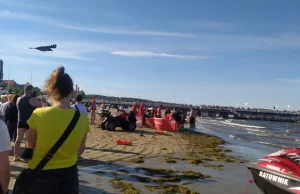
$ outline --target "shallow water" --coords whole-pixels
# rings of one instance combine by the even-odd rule
[[[230,143],[227,147],[234,150],[235,154],[240,155],[249,160],[254,160],[259,158],[269,153],[274,152],[285,147],[300,147],[300,124],[296,123],[284,123],[276,122],[258,121],[236,120],[228,120],[206,119],[198,119],[197,125],[197,131],[217,136],[222,138],[229,143]]]
[[[187,163],[187,161],[179,161],[175,164],[168,164],[164,162],[162,158],[153,158],[145,161],[145,164],[139,164],[125,165],[120,163],[110,165],[106,164],[79,169],[81,182],[80,181],[81,189],[81,194],[102,193],[119,193],[119,191],[111,187],[110,180],[116,177],[120,178],[126,182],[131,183],[140,190],[141,193],[149,194],[153,193],[146,189],[145,186],[150,184],[161,185],[153,182],[153,179],[161,177],[162,175],[147,173],[147,171],[136,169],[140,167],[170,169],[179,171],[178,173],[189,170],[209,175],[213,178],[190,180],[189,179],[183,180],[174,184],[180,184],[184,182],[193,182],[185,187],[201,193],[202,194],[215,194],[219,193],[230,194],[239,194],[243,193],[246,181],[247,181],[246,170],[246,164],[237,164],[239,163],[226,164],[222,171],[204,167],[201,165],[194,166]],[[247,194],[261,194],[260,190],[253,184],[247,188]]]
[[[136,167],[158,168],[163,168],[181,171],[192,170],[213,176],[209,179],[192,180],[193,184],[187,186],[188,188],[201,193],[208,194],[222,193],[227,194],[238,194],[243,193],[245,185],[247,181],[247,171],[246,164],[233,163],[224,165],[224,170],[220,171],[204,167],[202,165],[194,166],[187,163],[187,161],[179,161],[175,164],[168,164],[163,162],[163,158],[153,158],[145,161],[145,164],[135,164],[131,165],[119,163],[115,164],[104,164],[80,169],[81,189],[81,194],[102,193],[118,193],[119,191],[113,188],[109,182],[112,178],[117,177],[122,179],[126,182],[132,183],[143,193],[152,193],[144,187],[148,184],[156,184],[152,181],[160,175],[149,174],[142,170],[137,170]],[[290,146],[294,147],[300,145],[300,132],[298,132],[299,124],[291,123],[278,123],[257,121],[225,120],[199,119],[197,123],[197,131],[223,138],[228,144],[223,146],[234,151],[229,154],[249,160],[256,160],[263,156],[281,149],[286,146]],[[255,184],[250,184],[248,188],[247,194],[260,194],[262,193]],[[129,173],[115,172],[119,170],[127,171]]]

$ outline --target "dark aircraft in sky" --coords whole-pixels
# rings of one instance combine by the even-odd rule
[[[50,51],[54,51],[51,49],[55,49],[57,46],[55,43],[54,45],[44,46],[42,46],[34,48],[30,47],[29,49],[36,49],[43,52]]]

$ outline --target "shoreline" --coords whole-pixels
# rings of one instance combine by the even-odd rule
[[[88,135],[87,142],[87,148],[82,157],[86,159],[78,163],[81,194],[104,193],[127,193],[113,187],[111,180],[115,180],[116,177],[122,179],[125,184],[129,183],[141,193],[151,193],[155,192],[162,193],[164,190],[154,190],[159,186],[167,186],[173,185],[171,189],[187,189],[188,193],[194,191],[198,193],[227,193],[236,194],[231,190],[225,190],[236,186],[236,181],[240,182],[243,187],[246,182],[246,173],[244,160],[238,159],[231,155],[230,150],[226,149],[226,142],[220,138],[202,133],[176,133],[168,132],[164,135],[158,135],[154,129],[138,129],[134,132],[126,132],[119,130],[114,132],[104,131],[100,129],[95,125],[91,125],[91,131]],[[15,179],[22,169],[26,167],[26,163],[14,163],[10,156],[12,168],[12,177],[10,185],[11,190]],[[174,170],[179,172],[173,174],[163,175],[153,173],[149,176],[146,171],[137,171],[138,168]],[[200,173],[204,176],[208,175],[212,178],[189,179],[182,175],[188,171],[195,173]],[[133,142],[133,146],[127,146],[117,145],[112,141],[115,139],[125,139]],[[157,183],[158,179],[168,177],[179,177],[181,181]],[[255,192],[251,192],[249,185],[249,194],[253,194],[258,193],[253,186]],[[237,193],[241,193],[243,189],[238,187]],[[245,175],[235,180],[234,177]],[[151,183],[143,183],[146,180]]]

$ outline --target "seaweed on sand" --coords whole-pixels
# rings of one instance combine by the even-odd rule
[[[138,171],[142,170],[147,172],[151,174],[173,174],[179,172],[177,171],[167,169],[157,168],[149,168],[139,167],[135,169]]]
[[[204,164],[204,167],[212,168],[218,170],[222,170],[222,169],[224,166],[220,164]]]
[[[200,159],[191,159],[190,161],[189,159],[189,164],[198,165],[198,164],[204,162]]]
[[[183,177],[189,179],[199,179],[212,178],[208,175],[204,175],[198,172],[190,171],[184,171],[183,173]]]
[[[178,176],[166,176],[168,177],[164,177],[156,179],[155,182],[161,183],[166,182],[180,182],[181,180],[182,179]]]
[[[172,164],[177,163],[177,161],[171,158],[166,158],[163,160],[167,163]]]
[[[185,186],[186,185],[194,184],[193,183],[195,182],[185,182],[181,184]]]
[[[124,183],[121,179],[117,178],[115,178],[110,181],[114,188],[119,189],[122,193],[127,194],[138,194],[140,193],[137,188],[133,186],[134,185],[128,183]]]
[[[152,192],[158,192],[164,194],[178,193],[181,194],[200,194],[198,193],[193,191],[181,185],[172,185],[158,186],[146,185],[145,187],[151,191]]]
[[[144,159],[141,157],[137,157],[139,158],[136,158],[132,160],[131,161],[131,162],[136,163],[144,163]]]

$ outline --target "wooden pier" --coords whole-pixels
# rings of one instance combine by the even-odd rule
[[[202,117],[218,117],[235,119],[254,120],[274,121],[281,122],[300,122],[300,112],[282,111],[275,110],[257,109],[247,109],[225,108],[199,108],[200,112],[198,115]]]

